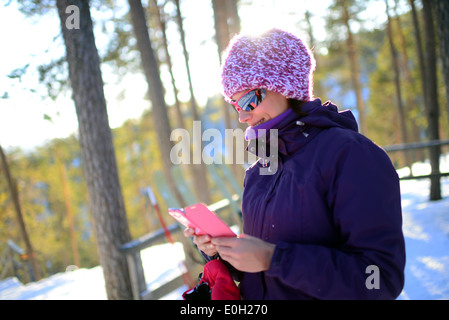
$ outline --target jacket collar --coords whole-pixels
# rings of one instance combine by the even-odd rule
[[[278,124],[270,129],[266,130],[266,133],[262,135],[258,135],[258,138],[250,140],[246,150],[251,153],[252,153],[261,158],[263,163],[269,161],[270,155],[270,150],[275,151],[277,144],[277,154],[272,156],[282,155],[283,156],[288,156],[295,152],[309,141],[312,136],[314,130],[303,121],[300,116],[293,112],[291,112]]]
[[[266,131],[265,135],[258,136],[258,138],[250,140],[246,150],[263,159],[263,162],[268,163],[270,155],[270,150],[274,150],[277,142],[277,147],[278,155],[286,157],[294,153],[310,141],[321,131],[326,128],[333,127],[338,127],[355,131],[358,131],[357,123],[351,111],[348,110],[339,112],[337,106],[328,101],[322,105],[320,98],[306,103],[302,106],[302,110],[308,113],[302,118],[292,111],[278,123],[270,129]]]

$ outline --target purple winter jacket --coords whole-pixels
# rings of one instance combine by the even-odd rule
[[[398,176],[389,158],[384,151],[357,131],[357,123],[350,111],[338,112],[337,107],[329,102],[323,104],[317,99],[302,106],[308,115],[301,118],[291,112],[278,126],[278,168],[274,175],[259,175],[263,161],[258,161],[246,171],[242,202],[243,224],[244,233],[274,244],[276,247],[269,270],[258,273],[243,273],[239,283],[243,299],[394,299],[400,294],[404,283],[405,249],[402,227],[401,201]],[[256,145],[256,141],[252,139],[247,150]]]

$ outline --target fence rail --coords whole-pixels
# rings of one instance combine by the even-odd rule
[[[387,146],[382,147],[386,152],[391,153],[402,151],[406,151],[420,149],[425,149],[437,146],[449,145],[449,140],[433,140],[431,141],[419,142],[404,144],[399,144]],[[410,175],[408,176],[401,177],[400,180],[425,179],[428,179],[436,177],[441,178],[439,177],[449,176],[449,172],[440,172],[438,167],[438,172],[425,175],[414,176],[410,169]]]
[[[142,250],[162,241],[165,240],[166,235],[164,229],[160,229],[129,242],[123,245],[120,249],[126,256],[131,282],[134,300],[156,300],[171,292],[177,288],[181,287],[184,283],[183,279],[181,275],[164,284],[158,288],[152,291],[148,291],[140,253]],[[227,199],[223,199],[207,207],[211,210],[217,213],[226,208],[230,207],[231,202]],[[167,228],[171,235],[181,231],[181,227],[177,222],[168,226]]]
[[[399,144],[381,147],[387,152],[391,152],[409,150],[425,148],[436,146],[449,145],[449,140],[431,140],[433,141],[419,142],[404,144]]]
[[[35,281],[34,275],[30,266],[29,263],[28,257],[24,249],[20,247],[10,239],[7,240],[5,249],[0,253],[0,280],[2,280],[7,276],[8,272],[12,271],[17,278],[23,281],[22,276],[24,276],[27,281]]]
[[[152,292],[147,290],[147,286],[145,278],[140,252],[144,249],[156,244],[164,240],[166,236],[164,229],[160,229],[147,234],[123,245],[120,249],[126,256],[132,288],[134,300],[156,300],[183,284],[182,276],[178,276],[167,284],[163,285],[155,291]],[[182,228],[176,223],[168,226],[167,230],[172,234],[179,232]],[[172,288],[174,284],[176,288]]]

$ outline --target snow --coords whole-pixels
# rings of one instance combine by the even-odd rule
[[[405,236],[407,259],[405,273],[405,286],[397,300],[432,300],[449,299],[449,177],[443,177],[441,181],[442,200],[429,202],[430,181],[426,179],[401,181],[401,187],[403,218],[403,231]],[[10,278],[0,281],[0,300],[103,300],[107,299],[101,265],[90,269],[83,268],[56,274],[34,283],[22,284],[15,278]],[[181,243],[170,244],[166,243],[142,250],[141,255],[148,290],[155,288],[179,275],[184,266],[180,262],[184,260],[184,255]],[[416,175],[429,171],[428,163],[417,163],[412,168],[412,172]],[[182,287],[161,299],[179,300],[186,288]],[[449,154],[441,158],[441,172],[449,172]],[[409,174],[409,169],[400,169],[398,175]]]
[[[0,282],[0,300],[106,300],[107,298],[103,273],[101,266],[88,269],[84,268],[58,273],[42,280],[23,285],[15,278],[9,278]],[[155,246],[142,250],[141,257],[148,289],[154,289],[180,275],[184,267],[180,264],[184,259],[184,254],[182,244],[178,242],[173,244],[168,243]],[[172,300],[181,299],[182,292],[188,289],[182,287],[161,299],[171,299]]]
[[[428,300],[449,299],[449,176],[441,179],[442,200],[429,202],[429,194],[430,184],[429,180],[401,181],[402,206],[403,210],[403,228],[406,244],[406,252],[407,258],[405,274],[405,287],[398,299],[407,300]],[[446,155],[444,172],[448,172],[449,159]]]

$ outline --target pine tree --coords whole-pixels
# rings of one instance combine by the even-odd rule
[[[99,59],[94,37],[89,5],[89,1],[85,0],[70,1],[64,0],[58,0],[57,5],[69,68],[69,74],[79,125],[79,132],[82,156],[90,203],[94,217],[100,262],[104,273],[107,295],[109,299],[132,299],[132,293],[131,286],[126,259],[118,248],[131,240],[117,169],[114,146],[108,119]]]

